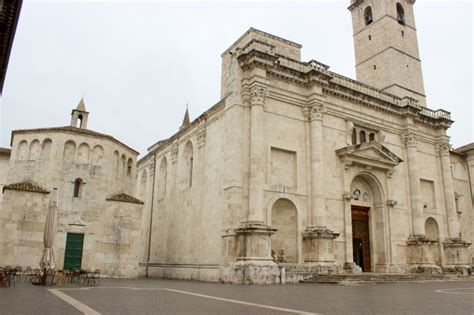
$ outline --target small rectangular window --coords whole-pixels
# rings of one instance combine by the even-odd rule
[[[368,38],[370,42],[371,40],[371,35],[368,35]]]
[[[401,31],[402,38],[403,36],[404,38],[404,33],[405,35],[404,31]]]
[[[373,66],[374,70],[378,69],[377,68],[376,65]]]

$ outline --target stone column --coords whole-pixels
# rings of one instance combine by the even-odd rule
[[[264,160],[265,153],[264,138],[264,111],[265,95],[266,91],[264,87],[259,86],[255,86],[250,89],[250,94],[251,98],[250,103],[250,164],[249,197],[249,221],[263,222],[264,214],[264,173],[265,169]]]
[[[250,141],[249,190],[249,206],[248,221],[242,222],[232,233],[228,232],[224,246],[230,248],[236,258],[236,262],[230,262],[220,266],[221,281],[244,284],[265,284],[278,283],[280,279],[280,271],[277,264],[273,260],[271,254],[271,236],[277,231],[265,224],[264,189],[265,168],[264,159],[265,155],[264,128],[264,110],[266,90],[262,85],[254,84],[244,92],[250,94]]]
[[[441,161],[442,175],[443,186],[446,212],[448,220],[448,234],[450,239],[460,239],[460,228],[459,221],[457,215],[455,201],[454,189],[449,154],[450,147],[448,142],[442,142],[438,144],[438,149]]]
[[[308,226],[303,234],[303,257],[305,264],[310,266],[314,272],[323,273],[333,273],[339,270],[334,258],[334,239],[340,236],[327,228],[326,223],[325,197],[324,193],[325,189],[324,160],[323,119],[323,115],[325,111],[325,106],[319,101],[313,100],[303,110],[305,117],[310,120],[311,182],[311,203],[312,207],[311,212],[311,226]]]
[[[412,221],[413,236],[421,235],[425,235],[424,225],[423,210],[421,204],[421,197],[420,180],[418,172],[417,153],[417,142],[416,135],[410,131],[404,135],[407,150],[409,179],[411,205]]]
[[[408,131],[404,136],[407,151],[410,193],[413,232],[409,237],[407,241],[407,257],[408,271],[416,273],[441,273],[441,269],[434,264],[432,246],[436,246],[436,242],[425,235],[424,222],[424,216],[422,206],[420,182],[417,159],[417,139],[416,134],[412,131]]]
[[[448,238],[443,243],[445,262],[443,269],[445,272],[449,272],[466,274],[470,273],[471,268],[469,265],[469,257],[467,249],[471,244],[461,239],[460,224],[456,210],[454,188],[451,170],[451,164],[449,156],[450,147],[448,141],[443,141],[438,144],[438,150],[440,157],[442,172],[442,177],[446,212],[448,223]]]

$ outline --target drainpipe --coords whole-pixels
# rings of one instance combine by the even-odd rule
[[[148,246],[147,258],[146,267],[146,277],[149,277],[149,266],[151,254],[151,244],[152,226],[154,207],[154,198],[155,188],[156,168],[156,151],[153,157],[153,171],[152,192],[151,204],[150,215],[149,229]]]

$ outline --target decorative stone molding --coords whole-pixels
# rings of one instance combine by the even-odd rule
[[[250,99],[251,100],[250,104],[253,105],[261,105],[265,104],[266,96],[266,90],[264,87],[258,86],[254,86],[249,89]]]
[[[443,246],[446,247],[458,247],[465,248],[469,247],[472,243],[462,240],[464,239],[458,238],[449,238],[444,241],[443,242]]]
[[[347,192],[344,192],[342,196],[343,200],[347,200],[348,201],[352,200],[353,196],[351,193],[352,192],[345,191]]]
[[[235,229],[235,233],[238,235],[245,234],[264,234],[271,235],[273,234],[278,230],[267,225],[260,221],[246,221],[246,222],[239,223],[241,224]]]
[[[412,131],[407,131],[403,136],[403,138],[407,147],[416,147],[417,145],[417,138],[418,138],[416,134]]]
[[[408,245],[413,245],[430,244],[437,243],[437,241],[433,240],[429,237],[426,235],[411,235],[408,237],[407,244]]]
[[[437,150],[438,155],[443,156],[449,156],[449,153],[451,149],[451,147],[448,141],[442,141],[438,143],[436,147],[436,152]]]
[[[149,175],[152,179],[155,173],[155,164],[153,163],[152,162],[149,166]]]
[[[303,233],[303,239],[308,238],[326,239],[330,239],[332,240],[337,238],[341,234],[337,233],[336,233],[324,226],[310,226],[312,227],[307,227]]]
[[[249,106],[250,104],[251,99],[250,90],[248,87],[249,86],[246,86],[242,88],[241,96],[243,101],[244,105]]]
[[[398,201],[394,200],[387,200],[387,206],[391,207],[395,207],[398,203]]]
[[[326,106],[318,101],[313,100],[310,104],[307,105],[302,108],[304,118],[307,120],[321,120],[325,112],[327,111]]]
[[[206,144],[206,128],[204,127],[202,127],[198,130],[197,135],[197,140],[198,148],[201,148],[205,146]]]
[[[176,163],[178,158],[178,144],[176,143],[174,144],[173,145],[171,151],[171,161],[172,163]]]
[[[310,119],[311,121],[311,112],[312,110],[310,105],[307,105],[302,108],[302,110],[304,119],[309,121]]]

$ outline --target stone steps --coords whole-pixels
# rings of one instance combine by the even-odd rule
[[[375,283],[409,282],[428,281],[456,280],[452,277],[444,274],[393,274],[371,273],[362,273],[360,274],[342,274],[320,275],[312,275],[301,281],[304,283],[320,283],[343,284]],[[459,279],[458,277],[454,277],[454,278]]]

